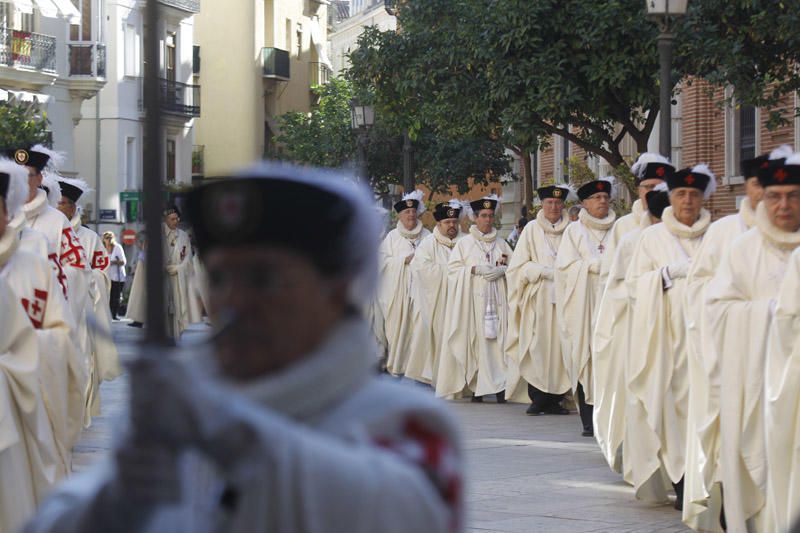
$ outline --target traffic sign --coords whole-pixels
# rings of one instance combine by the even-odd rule
[[[128,245],[132,245],[136,243],[136,231],[132,229],[123,230],[121,238],[123,244]]]

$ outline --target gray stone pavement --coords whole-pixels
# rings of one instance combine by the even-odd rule
[[[525,406],[514,404],[497,405],[487,399],[487,403],[451,402],[451,407],[460,421],[465,442],[467,464],[466,499],[468,511],[468,531],[501,533],[558,532],[582,533],[593,532],[677,532],[690,531],[680,522],[680,513],[667,504],[658,506],[635,501],[631,487],[608,468],[593,438],[580,437],[580,423],[577,415],[528,417],[524,415]],[[75,469],[79,471],[100,460],[107,454],[124,412],[127,395],[127,381],[124,376],[101,387],[103,413],[84,434],[74,456]],[[123,357],[135,354],[136,342],[142,331],[115,322],[114,334]],[[189,331],[189,340],[196,340],[203,334],[202,327]]]

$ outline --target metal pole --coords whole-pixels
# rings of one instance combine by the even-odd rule
[[[366,149],[367,139],[367,133],[364,131],[360,131],[358,137],[358,180],[364,183],[368,183],[368,169]]]
[[[145,126],[143,193],[143,209],[147,238],[146,261],[146,334],[144,342],[150,345],[167,345],[164,303],[164,268],[161,221],[163,196],[161,184],[162,167],[161,162],[161,123],[159,79],[160,75],[159,32],[160,20],[157,0],[147,0],[144,49],[145,65],[143,94],[146,113]]]
[[[412,164],[412,154],[413,148],[408,131],[405,131],[403,135],[403,185],[405,193],[408,193],[414,190],[415,186]]]
[[[662,155],[671,159],[671,115],[672,81],[671,72],[674,38],[666,21],[664,27],[660,33],[658,39],[658,46],[660,66],[660,100],[659,104],[660,118],[659,141],[659,150]]]

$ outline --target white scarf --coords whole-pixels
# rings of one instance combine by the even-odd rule
[[[745,231],[753,227],[756,223],[756,211],[752,208],[750,200],[748,197],[745,197],[740,205],[739,212],[740,219],[744,226]]]
[[[443,245],[452,250],[461,234],[460,228],[455,239],[451,239],[445,235],[440,232],[438,224],[434,228],[433,233],[435,240],[439,243]]]
[[[411,230],[406,230],[404,226],[401,221],[398,221],[396,227],[401,236],[406,239],[414,242],[414,248],[419,240],[423,227],[422,223],[418,219],[416,226]]]
[[[371,375],[372,354],[376,351],[369,327],[361,318],[349,318],[341,321],[338,327],[311,353],[284,371],[244,384],[230,384],[236,389],[252,400],[297,420],[306,421],[329,414],[331,408],[358,389]]]
[[[6,229],[2,237],[0,237],[0,269],[2,269],[17,250],[19,245],[19,232],[9,225]]]
[[[493,281],[487,281],[487,286],[484,311],[484,337],[488,339],[497,339],[499,330],[499,320],[498,307],[499,293],[497,280]],[[475,224],[469,228],[470,233],[486,256],[489,258],[496,244],[497,232],[494,227],[488,234],[482,234]],[[487,251],[484,247],[482,243],[490,243],[493,245]]]
[[[33,200],[29,201],[21,207],[26,217],[29,221],[35,220],[46,209],[49,204],[47,202],[47,196],[44,190],[37,190],[37,193]]]
[[[678,221],[674,214],[672,206],[668,206],[664,211],[662,217],[662,221],[669,232],[676,236],[681,238],[694,239],[703,236],[708,228],[711,221],[711,215],[709,211],[705,209],[701,210],[700,218],[690,227]]]
[[[616,220],[616,215],[614,211],[610,209],[608,214],[605,218],[601,219],[596,218],[589,214],[586,209],[582,209],[579,213],[579,220],[588,228],[601,231],[609,230],[613,225]]]
[[[535,219],[536,223],[540,226],[545,233],[556,235],[562,234],[570,222],[567,211],[562,211],[560,220],[554,224],[547,219],[540,210]]]
[[[755,225],[768,243],[782,251],[786,252],[788,261],[788,254],[800,245],[800,231],[792,232],[788,232],[776,227],[769,219],[766,208],[762,201],[757,207],[755,213]]]

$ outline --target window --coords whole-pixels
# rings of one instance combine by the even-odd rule
[[[124,72],[125,76],[135,77],[139,75],[139,36],[134,25],[126,23],[124,31]]]
[[[303,47],[303,31],[302,24],[298,22],[296,33],[296,48],[298,57],[302,53]]]
[[[133,137],[126,137],[125,158],[125,181],[127,190],[135,190],[139,188],[136,172],[136,164],[137,162],[135,138]]]
[[[741,106],[738,112],[738,162],[748,159],[753,159],[756,155],[756,130],[757,126],[756,117],[756,109],[752,106]]]
[[[569,166],[570,148],[570,144],[569,140],[565,137],[560,137],[561,149],[560,153],[562,162],[561,169],[561,183],[567,183],[569,180]]]
[[[287,18],[285,22],[285,50],[291,54],[292,50],[292,20]]]
[[[176,43],[177,41],[175,33],[171,32],[167,34],[165,42],[165,61],[166,79],[172,82],[176,81]]]
[[[166,143],[166,178],[168,182],[174,182],[176,179],[176,143],[174,139],[168,139]]]
[[[200,50],[200,46],[194,44],[193,49],[193,75],[200,75],[201,63]]]

